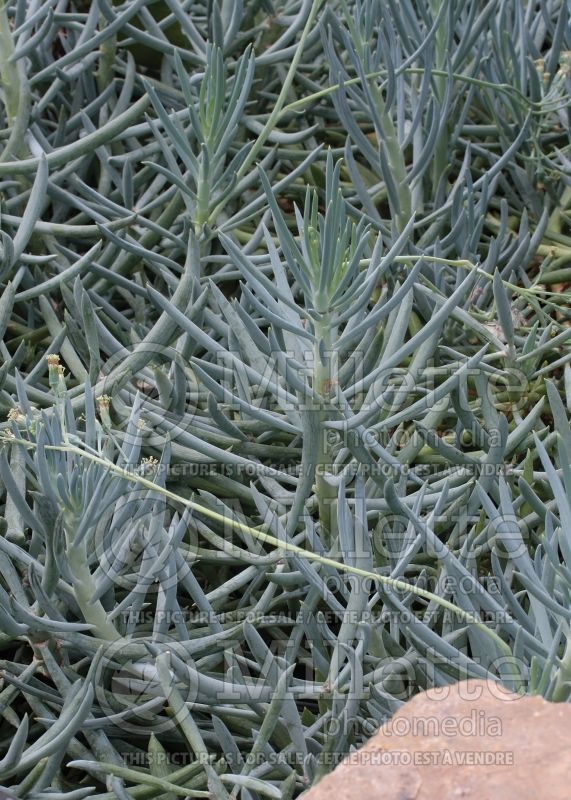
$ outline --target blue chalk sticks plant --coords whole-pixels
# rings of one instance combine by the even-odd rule
[[[3,0],[0,9],[0,790],[20,800],[141,800],[179,797],[254,800],[299,797],[419,690],[480,676],[559,703],[571,699],[571,138],[571,32],[568,4],[559,0],[443,0],[210,0],[203,2],[140,0]]]

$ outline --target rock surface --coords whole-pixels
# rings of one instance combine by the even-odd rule
[[[442,800],[571,800],[571,705],[548,703],[543,698],[515,695],[492,681],[470,680],[419,694],[408,702],[384,725],[364,747],[347,757],[336,769],[303,795],[304,800]]]

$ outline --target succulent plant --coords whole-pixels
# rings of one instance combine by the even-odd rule
[[[0,4],[0,413],[0,790],[25,800],[296,797],[363,741],[417,691],[472,677],[489,677],[517,690],[567,703],[571,695],[571,540],[570,117],[571,42],[568,5],[560,0],[465,2],[350,0],[212,0],[201,2],[7,0]]]

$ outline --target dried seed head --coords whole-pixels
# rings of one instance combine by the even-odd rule
[[[558,75],[565,77],[569,77],[571,74],[571,51],[562,51],[560,55],[560,68],[558,71]]]
[[[152,456],[144,457],[141,460],[138,471],[142,475],[152,475],[156,470],[159,464],[159,460]]]
[[[24,418],[21,408],[18,405],[8,411],[7,417],[8,421],[17,421],[15,422],[22,421]]]
[[[63,370],[63,366],[60,363],[60,357],[56,354],[50,354],[46,356],[48,363],[48,369],[49,385],[53,392],[57,393],[60,387],[60,370]]]
[[[110,416],[109,411],[111,400],[110,396],[104,394],[97,398],[98,408],[99,413],[103,426],[110,428],[112,424]]]

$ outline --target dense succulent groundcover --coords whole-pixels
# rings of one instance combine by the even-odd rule
[[[566,0],[207,0],[91,0],[9,0],[0,3],[0,415],[0,786],[20,799],[295,798],[366,738],[416,691],[473,677],[493,677],[512,689],[566,702],[571,694],[571,313],[570,5]]]

